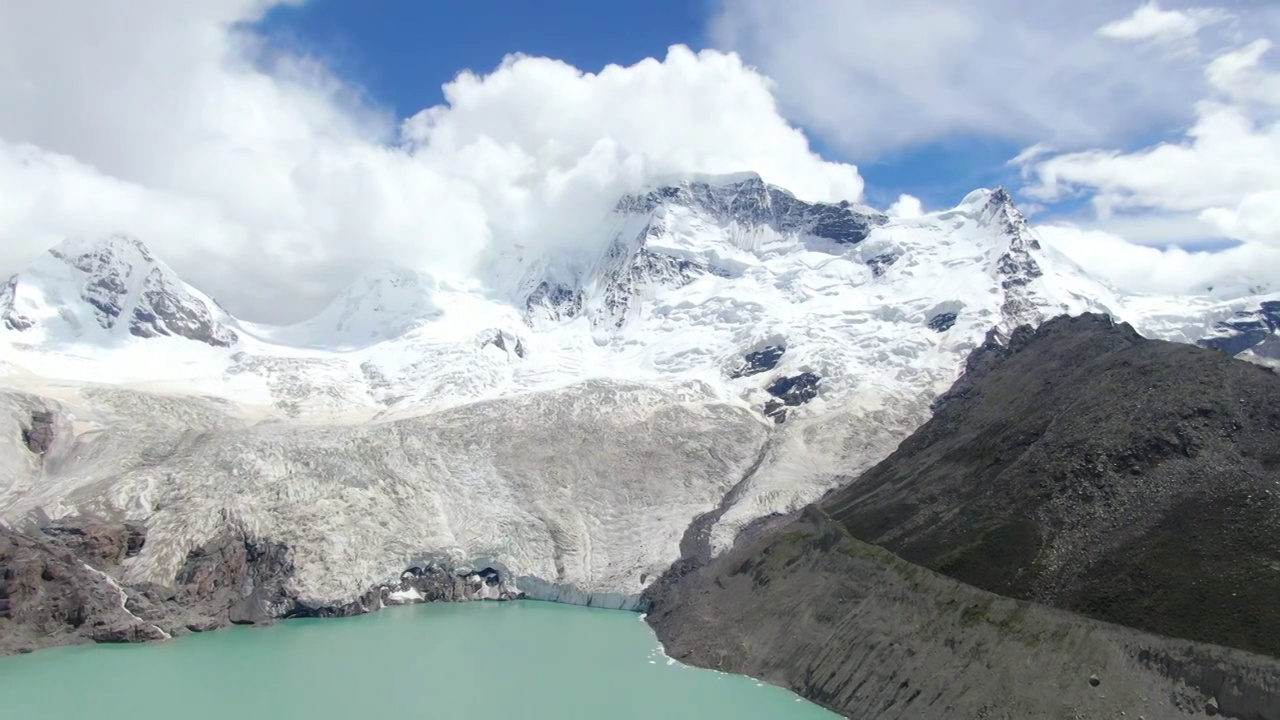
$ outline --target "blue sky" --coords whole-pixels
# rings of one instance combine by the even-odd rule
[[[338,76],[363,88],[373,101],[403,117],[443,101],[441,86],[463,70],[488,73],[508,54],[516,52],[559,59],[591,73],[609,64],[629,65],[648,57],[662,58],[671,44],[684,44],[696,50],[712,46],[705,28],[718,3],[713,0],[653,0],[643,3],[592,2],[573,0],[455,2],[312,0],[301,6],[277,6],[256,29],[277,43],[322,59]],[[856,163],[867,184],[866,201],[885,208],[904,192],[920,198],[927,207],[949,206],[977,187],[1016,183],[1016,174],[1004,164],[1022,149],[1017,142],[973,135],[956,135],[873,156],[859,156],[842,151],[805,127],[814,150],[827,159]],[[1076,209],[1073,204],[1061,207],[1064,212]]]

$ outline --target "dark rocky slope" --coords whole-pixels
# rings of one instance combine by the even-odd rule
[[[1128,327],[1096,315],[1050,321],[1037,331],[1019,330],[1005,348],[989,344],[970,359],[971,370],[939,401],[934,417],[901,445],[895,453],[824,503],[826,510],[860,540],[880,545],[909,560],[992,592],[1030,600],[1165,635],[1226,645],[1280,657],[1280,614],[1274,611],[1280,592],[1280,376],[1264,368],[1191,346],[1143,339]]]
[[[1100,315],[1053,319],[1036,331],[1021,329],[1005,345],[992,339],[971,356],[967,373],[939,402],[934,417],[882,463],[817,506],[744,534],[732,551],[708,563],[679,562],[650,590],[650,620],[673,658],[754,676],[788,687],[852,718],[990,718],[1198,717],[1280,718],[1280,662],[1221,644],[1276,655],[1279,618],[1271,609],[1280,569],[1276,530],[1280,483],[1280,378],[1268,370],[1195,347],[1150,341]],[[1157,636],[1044,606],[1051,605],[1161,633]]]
[[[679,564],[649,592],[654,604],[647,618],[671,657],[695,665],[753,676],[783,686],[850,718],[946,720],[1142,718],[1165,720],[1184,717],[1280,718],[1280,662],[1237,650],[1171,640],[982,591],[907,562],[879,547],[857,541],[815,505],[705,565]]]

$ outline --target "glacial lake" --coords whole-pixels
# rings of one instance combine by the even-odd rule
[[[392,608],[355,618],[290,620],[268,628],[235,628],[187,636],[163,644],[77,646],[0,659],[0,715],[4,720],[93,718],[97,720],[207,720],[383,718],[399,720],[469,717],[712,720],[828,720],[839,717],[782,689],[746,678],[683,666],[664,657],[655,636],[636,614],[539,602],[429,604]]]

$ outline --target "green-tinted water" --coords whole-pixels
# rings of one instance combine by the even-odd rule
[[[96,720],[170,718],[185,720],[375,718],[400,719],[476,717],[650,719],[744,720],[767,719],[829,720],[836,717],[786,691],[745,678],[685,667],[663,658],[652,632],[634,614],[535,602],[418,605],[347,619],[289,621],[267,629],[238,628],[181,638],[165,644],[60,648],[0,660],[0,716],[3,720],[92,718]]]

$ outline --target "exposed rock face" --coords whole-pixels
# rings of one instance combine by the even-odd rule
[[[717,270],[705,264],[655,251],[643,245],[650,235],[662,232],[662,227],[652,225],[641,232],[639,245],[634,238],[616,238],[607,251],[603,266],[603,293],[588,304],[593,327],[608,329],[619,329],[625,324],[629,316],[638,310],[638,301],[649,286],[682,287],[707,274],[717,274]]]
[[[38,455],[42,455],[49,450],[54,441],[56,428],[53,412],[37,410],[31,413],[29,426],[22,429],[21,436],[23,443],[31,453]]]
[[[59,645],[93,642],[142,642],[166,639],[182,633],[207,631],[233,624],[267,624],[289,617],[343,617],[374,611],[386,605],[418,602],[519,599],[523,594],[511,590],[501,571],[490,567],[453,569],[436,562],[408,568],[398,581],[372,587],[355,601],[332,606],[299,601],[288,584],[295,570],[288,547],[251,537],[224,516],[225,529],[205,544],[189,552],[171,587],[149,583],[126,587],[115,579],[122,563],[137,555],[146,540],[143,527],[89,518],[64,520],[22,533],[0,526],[0,655]]]
[[[1249,652],[1280,656],[1280,620],[1271,609],[1280,587],[1280,377],[1262,368],[1190,346],[1148,340],[1103,316],[1086,315],[1016,330],[1005,343],[994,330],[968,360],[966,376],[934,404],[935,415],[885,460],[799,517],[768,521],[743,534],[730,552],[706,563],[678,562],[649,592],[651,623],[676,659],[765,678],[854,717],[969,718],[1180,716],[1280,717],[1280,663]],[[1125,630],[1084,616],[1129,625]]]
[[[42,528],[44,534],[56,541],[96,568],[117,566],[126,558],[137,556],[145,542],[145,529],[133,524],[105,522],[91,519],[76,521],[63,521],[52,523]]]
[[[53,308],[58,321],[46,317],[38,322],[65,323],[66,329],[79,334],[87,323],[105,330],[119,329],[141,338],[164,336],[180,337],[219,347],[228,347],[239,341],[238,333],[219,322],[217,305],[187,286],[140,241],[129,236],[114,236],[94,241],[71,238],[50,249],[47,255],[0,287],[0,318],[7,329],[25,331],[37,326],[37,316],[22,311],[50,313]],[[83,303],[85,313],[80,318],[74,308],[67,308],[68,303]]]
[[[482,347],[492,346],[505,353],[518,359],[523,359],[526,352],[521,338],[501,330],[491,330],[481,343]],[[377,372],[376,366],[370,363],[366,363],[370,368],[365,372]]]
[[[880,277],[885,274],[886,268],[894,264],[898,259],[896,255],[889,253],[882,253],[868,259],[866,262],[871,269],[873,277]]]
[[[536,286],[526,299],[525,317],[527,322],[532,322],[534,318],[543,317],[553,321],[558,321],[578,316],[583,309],[584,296],[581,290],[562,283],[543,281]]]
[[[799,516],[776,522],[757,538],[745,537],[728,553],[704,565],[679,562],[647,594],[653,604],[647,617],[671,657],[690,664],[750,675],[788,688],[847,717],[912,720],[1150,718],[1204,717],[1211,704],[1222,717],[1280,718],[1280,662],[1244,652],[1162,638],[988,593],[906,562],[879,547],[857,541],[820,509],[810,506]]]
[[[938,332],[944,332],[954,326],[958,315],[954,312],[943,312],[930,318],[927,323],[929,328]]]
[[[182,289],[158,267],[154,267],[149,272],[144,283],[140,299],[132,311],[129,323],[130,333],[139,337],[176,336],[194,340],[218,347],[229,347],[239,340],[237,333],[219,324],[204,305],[185,295]]]
[[[776,379],[766,387],[766,391],[777,399],[768,401],[764,407],[764,414],[775,419],[778,424],[786,419],[786,408],[798,406],[806,403],[817,397],[819,384],[821,380],[819,376],[811,372],[804,372],[793,376],[786,376]]]
[[[729,373],[729,377],[736,378],[746,377],[759,374],[775,368],[785,352],[785,347],[778,345],[770,345],[756,351],[746,353],[743,357],[743,363]]]
[[[145,641],[168,637],[163,630],[135,616],[126,608],[121,589],[107,576],[86,564],[83,557],[112,558],[128,553],[129,529],[91,524],[83,528],[60,527],[54,535],[22,534],[0,526],[0,655],[55,645],[89,642]]]
[[[1011,197],[1005,189],[997,188],[990,195],[982,211],[987,223],[1001,227],[1010,240],[1007,250],[998,258],[996,272],[1006,296],[1002,308],[1002,313],[1008,322],[1015,324],[1028,323],[1038,324],[1046,318],[1043,299],[1031,292],[1029,287],[1034,280],[1043,276],[1043,271],[1030,251],[1040,249],[1039,243],[1032,234],[1025,219],[1014,205]]]
[[[3,322],[3,326],[7,329],[21,331],[27,330],[34,326],[34,321],[18,310],[15,306],[15,299],[17,282],[16,278],[10,278],[4,283],[0,285],[0,318]]]

